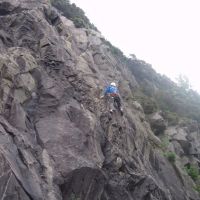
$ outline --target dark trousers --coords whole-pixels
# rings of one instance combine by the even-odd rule
[[[121,110],[121,100],[119,96],[115,96],[114,99],[114,107],[119,110]]]

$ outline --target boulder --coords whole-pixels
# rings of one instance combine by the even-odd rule
[[[139,111],[143,113],[144,113],[143,109],[140,103],[136,101],[133,101],[132,103],[134,108]]]
[[[150,124],[153,131],[156,135],[158,135],[164,133],[165,128],[166,130],[167,124],[166,122],[159,112],[155,112],[157,113],[152,114],[149,119],[150,120]]]

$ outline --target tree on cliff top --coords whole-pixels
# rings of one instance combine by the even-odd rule
[[[183,89],[187,91],[190,89],[191,89],[191,85],[189,81],[188,77],[187,77],[184,75],[181,74],[176,78],[178,86]]]

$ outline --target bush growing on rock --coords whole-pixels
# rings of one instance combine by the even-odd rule
[[[164,119],[166,119],[168,123],[168,125],[173,126],[178,124],[179,120],[179,115],[178,117],[177,113],[172,112],[168,111],[164,111],[163,114]]]
[[[50,0],[51,4],[60,11],[61,11],[63,15],[69,19],[71,19],[74,23],[74,25],[78,28],[89,28],[93,29],[97,31],[97,29],[89,20],[85,15],[84,11],[80,8],[78,7],[73,3],[71,4],[69,0]]]
[[[197,167],[193,165],[187,165],[185,168],[185,169],[188,174],[194,181],[198,180],[198,179],[200,175],[199,176],[199,171],[198,167]]]
[[[161,148],[162,148],[166,149],[169,145],[170,142],[168,137],[166,135],[162,137],[161,140]]]
[[[120,49],[113,45],[107,40],[103,38],[101,38],[102,42],[106,44],[110,49],[111,53],[118,57],[118,59],[125,59],[126,61],[126,58],[123,53]]]
[[[79,199],[81,198],[77,197],[76,196],[73,192],[70,197],[70,200],[81,200]]]
[[[86,27],[85,22],[80,18],[76,18],[78,17],[74,18],[74,24],[77,28],[81,28]]]
[[[155,99],[151,99],[151,98],[144,95],[138,94],[140,95],[136,95],[135,98],[142,106],[144,110],[145,114],[151,114],[157,111],[158,109],[157,103],[153,100]]]
[[[196,185],[194,188],[199,194],[200,192],[200,185]]]
[[[175,162],[176,158],[176,154],[173,152],[168,152],[166,153],[165,154],[165,155],[170,162],[173,163]]]

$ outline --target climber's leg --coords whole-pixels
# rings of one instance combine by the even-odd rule
[[[111,113],[115,110],[114,105],[114,98],[110,96],[109,99],[109,110]]]
[[[123,115],[123,111],[121,103],[121,100],[119,96],[115,96],[114,100],[114,104],[117,109],[121,114],[122,115]]]

